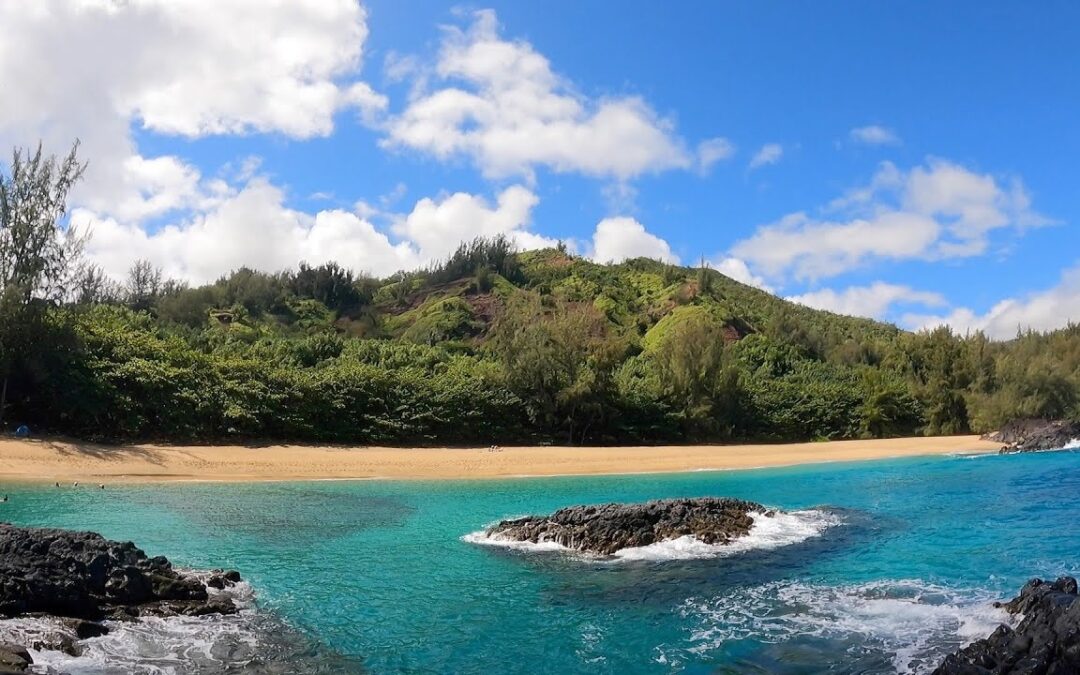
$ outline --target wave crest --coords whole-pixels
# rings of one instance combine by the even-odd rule
[[[1004,610],[993,607],[991,596],[984,591],[951,588],[915,580],[902,580],[838,586],[816,585],[790,581],[775,582],[740,590],[709,600],[688,600],[680,610],[681,615],[693,621],[690,653],[699,655],[719,648],[727,642],[749,639],[768,644],[815,638],[857,645],[870,645],[888,655],[896,672],[907,674],[931,670],[949,653],[991,633],[999,624],[1011,622],[1011,618]],[[677,654],[666,654],[667,661],[678,660]]]
[[[588,559],[654,561],[683,560],[729,556],[749,551],[770,549],[798,543],[819,535],[829,528],[843,523],[839,516],[823,509],[808,509],[798,511],[776,512],[772,515],[752,513],[754,521],[748,534],[724,544],[707,544],[690,535],[659,542],[646,546],[625,548],[615,552],[612,556],[602,556],[580,552],[552,541],[531,542],[521,541],[496,534],[490,535],[483,530],[464,535],[461,540],[470,543],[533,552],[562,552]]]

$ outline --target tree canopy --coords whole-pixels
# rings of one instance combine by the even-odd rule
[[[993,342],[980,334],[960,336],[945,328],[912,334],[887,324],[809,309],[732,280],[705,266],[688,269],[641,258],[607,266],[570,254],[565,247],[518,253],[506,238],[476,239],[429,268],[376,280],[330,262],[271,272],[242,268],[200,287],[169,279],[149,261],[134,261],[126,278],[114,279],[82,260],[80,235],[66,221],[65,198],[82,171],[74,150],[63,160],[45,156],[17,151],[9,173],[0,175],[0,370],[11,386],[6,396],[8,423],[28,422],[46,430],[97,439],[221,440],[234,437],[362,443],[653,443],[872,437],[987,431],[1016,416],[1077,417],[1080,398],[1080,326]]]

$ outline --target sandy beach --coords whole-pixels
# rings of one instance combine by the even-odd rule
[[[621,447],[508,447],[493,451],[487,448],[353,448],[295,445],[237,446],[102,445],[62,440],[0,439],[0,478],[10,480],[128,482],[201,480],[210,481],[254,481],[324,479],[472,479],[524,476],[581,475],[739,469],[825,462],[865,460],[937,454],[996,452],[1001,444],[982,441],[976,436],[934,437],[760,445]]]

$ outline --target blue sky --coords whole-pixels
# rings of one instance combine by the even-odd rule
[[[1080,149],[1075,33],[1080,6],[1067,2],[835,3],[494,2],[471,6],[429,2],[326,0],[304,2],[51,1],[0,4],[0,82],[26,105],[0,111],[0,144],[27,145],[41,138],[56,152],[79,136],[92,169],[73,206],[72,223],[93,228],[89,255],[118,278],[136,258],[148,258],[174,276],[201,283],[242,264],[270,270],[329,259],[381,276],[443,256],[465,237],[506,232],[526,248],[567,239],[578,253],[604,260],[642,254],[692,264],[702,259],[733,276],[813,306],[887,319],[913,329],[943,322],[1008,338],[1019,327],[1051,328],[1080,317],[1080,255],[1073,223],[1080,217],[1074,163]]]

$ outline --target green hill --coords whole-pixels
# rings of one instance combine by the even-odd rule
[[[515,253],[504,239],[469,243],[439,266],[382,280],[357,277],[333,264],[271,275],[244,269],[198,289],[162,280],[159,273],[140,262],[123,288],[90,275],[76,301],[51,307],[35,339],[11,371],[6,420],[86,438],[226,441],[235,438],[396,444],[478,444],[523,442],[630,443],[814,439],[950,433],[987,429],[1014,415],[1072,415],[1076,408],[1080,336],[1075,328],[998,344],[978,335],[960,339],[946,330],[914,335],[887,324],[808,309],[735,281],[707,268],[676,267],[643,258],[606,266],[555,249]]]

